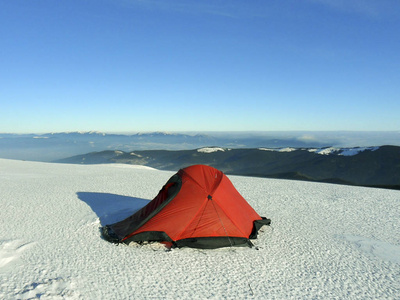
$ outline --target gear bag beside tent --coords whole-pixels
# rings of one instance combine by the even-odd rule
[[[148,241],[171,242],[173,247],[216,248],[243,245],[253,246],[249,239],[256,239],[258,230],[264,225],[269,225],[271,221],[258,215],[254,210],[239,193],[225,174],[215,168],[203,165],[195,165],[180,170],[168,180],[155,198],[131,216],[119,222],[102,227],[102,236],[110,242],[117,243],[141,242]]]

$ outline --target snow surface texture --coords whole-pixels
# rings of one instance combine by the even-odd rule
[[[147,299],[151,298],[182,299],[278,299],[321,299],[380,299],[384,298],[399,299],[400,293],[400,191],[295,181],[229,176],[235,186],[259,214],[272,219],[272,226],[263,228],[258,240],[253,240],[259,250],[247,248],[227,248],[214,250],[176,249],[168,251],[160,244],[119,246],[106,242],[101,238],[99,229],[101,225],[122,219],[151,200],[173,173],[140,167],[121,165],[71,165],[16,161],[0,159],[0,299]]]

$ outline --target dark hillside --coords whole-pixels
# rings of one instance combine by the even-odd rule
[[[286,151],[254,149],[232,149],[212,148],[207,153],[204,149],[175,151],[159,150],[146,150],[130,152],[114,151],[93,152],[60,160],[57,162],[68,163],[90,164],[107,163],[118,163],[144,165],[164,170],[176,170],[194,164],[206,164],[217,168],[228,174],[313,181],[358,185],[396,188],[400,187],[400,146],[384,146],[363,150],[354,155],[342,155],[343,149],[329,154],[320,154],[309,149],[296,149],[292,151]]]

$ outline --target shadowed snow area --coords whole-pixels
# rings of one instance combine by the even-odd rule
[[[288,299],[398,298],[400,291],[400,191],[285,180],[229,176],[236,188],[259,214],[272,219],[272,227],[263,227],[258,239],[253,241],[259,250],[247,248],[229,248],[213,250],[175,249],[168,251],[160,244],[118,246],[101,239],[99,228],[104,224],[125,218],[154,198],[163,185],[175,173],[127,165],[71,165],[17,161],[0,159],[0,299],[200,299],[235,299],[239,298],[260,299]]]
[[[77,195],[79,199],[87,203],[96,214],[99,218],[100,222],[102,226],[120,221],[128,217],[147,204],[150,200],[143,199],[112,194],[106,193],[78,192]]]

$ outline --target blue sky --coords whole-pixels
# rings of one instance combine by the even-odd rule
[[[400,2],[396,0],[322,0],[230,1],[210,0],[196,1],[184,0],[106,0],[32,1],[8,0],[0,2],[0,131],[14,133],[98,130],[108,132],[151,131],[221,131],[352,130],[400,131]]]

